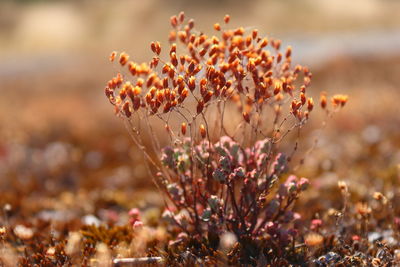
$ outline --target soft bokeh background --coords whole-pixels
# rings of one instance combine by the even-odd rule
[[[104,84],[116,72],[107,59],[112,50],[127,51],[135,61],[148,61],[151,57],[149,43],[156,39],[166,44],[170,16],[182,10],[196,21],[196,27],[210,33],[214,22],[221,22],[225,14],[231,14],[231,26],[252,26],[258,28],[261,33],[277,37],[294,47],[294,60],[304,65],[309,65],[314,74],[313,87],[335,93],[339,92],[351,95],[349,105],[330,121],[328,128],[313,131],[303,144],[311,145],[315,136],[319,136],[319,146],[308,160],[302,172],[314,181],[315,194],[342,179],[347,179],[362,196],[370,190],[382,190],[397,183],[400,158],[400,107],[400,2],[395,0],[301,0],[253,0],[249,1],[225,0],[190,1],[186,0],[115,0],[21,1],[1,0],[0,5],[0,176],[1,206],[10,202],[16,213],[22,216],[26,213],[60,209],[71,211],[70,206],[82,208],[78,213],[102,216],[99,209],[121,205],[160,203],[159,193],[153,191],[142,193],[142,189],[151,185],[140,155],[132,145],[121,121],[114,116],[111,107],[103,94]],[[84,197],[90,194],[90,202]]]

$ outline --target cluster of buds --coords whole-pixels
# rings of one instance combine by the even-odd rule
[[[151,42],[150,49],[155,54],[149,64],[145,63],[140,64],[129,60],[129,55],[124,52],[120,53],[114,52],[110,55],[110,61],[117,61],[122,67],[128,69],[118,74],[108,82],[105,91],[106,96],[115,107],[116,113],[124,117],[130,118],[133,113],[160,116],[173,112],[180,114],[188,112],[182,127],[182,133],[186,133],[185,127],[190,126],[199,115],[203,116],[212,104],[231,102],[236,105],[245,122],[250,124],[253,120],[260,130],[263,122],[262,117],[263,107],[270,106],[274,107],[275,116],[279,117],[282,106],[289,102],[288,108],[295,118],[301,121],[306,121],[314,107],[314,100],[306,94],[311,83],[312,74],[307,67],[299,65],[292,66],[292,49],[289,45],[285,50],[281,51],[281,41],[277,39],[261,37],[256,29],[247,32],[243,27],[232,29],[227,28],[230,19],[229,15],[224,17],[224,25],[215,24],[214,28],[218,34],[210,36],[194,30],[194,23],[192,19],[186,21],[184,13],[178,15],[171,18],[170,46],[164,50],[159,42]],[[347,96],[337,95],[332,98],[333,106],[343,106],[347,100]],[[324,94],[321,98],[321,107],[326,108],[326,97]]]

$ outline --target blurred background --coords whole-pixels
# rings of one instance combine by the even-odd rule
[[[398,183],[400,156],[400,0],[321,0],[317,1],[307,0],[208,0],[202,1],[190,0],[70,0],[66,1],[24,0],[0,0],[0,205],[10,203],[15,213],[22,217],[32,213],[42,215],[42,210],[54,210],[74,206],[76,213],[103,216],[99,209],[124,206],[159,204],[161,200],[148,178],[141,154],[136,151],[121,121],[114,116],[112,107],[103,95],[104,84],[117,72],[107,60],[111,50],[125,51],[136,61],[149,61],[151,54],[149,43],[155,40],[167,43],[170,16],[185,11],[187,17],[195,18],[197,28],[211,34],[213,22],[221,22],[225,14],[231,14],[231,27],[251,26],[259,29],[260,33],[282,39],[284,44],[293,46],[294,61],[310,67],[313,73],[313,89],[350,95],[348,106],[330,121],[327,128],[311,131],[303,143],[310,146],[317,135],[319,140],[318,146],[308,158],[304,168],[299,171],[314,180],[314,198],[318,198],[318,191],[336,184],[339,179],[346,179],[361,196],[371,190],[384,191]]]

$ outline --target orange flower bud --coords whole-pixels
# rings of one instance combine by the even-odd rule
[[[123,52],[120,54],[119,63],[123,66],[127,63],[129,59],[129,55],[124,52]]]
[[[127,118],[128,116],[128,118],[131,117],[132,114],[130,108],[129,102],[125,102],[125,104],[123,106],[123,110]]]
[[[280,53],[279,52],[277,56],[276,60],[277,58],[277,63],[280,63],[282,59],[282,54]]]
[[[134,96],[133,103],[133,108],[135,111],[139,109],[141,103],[141,99],[137,96],[135,98]]]
[[[183,11],[181,11],[178,16],[179,23],[183,23],[184,19],[185,19],[185,15]]]
[[[194,26],[194,20],[192,19],[191,18],[188,22],[189,29],[192,29]]]
[[[204,108],[204,104],[203,100],[199,100],[197,107],[197,112],[198,114],[202,112]]]
[[[279,94],[282,89],[282,83],[280,82],[275,82],[274,85],[274,95],[275,95]]]
[[[242,27],[237,28],[234,32],[234,35],[240,35],[240,36],[244,34],[244,28]]]
[[[195,82],[195,78],[194,76],[190,76],[189,80],[188,81],[188,86],[191,91],[192,91],[194,90],[196,85]]]
[[[292,50],[291,46],[288,46],[286,52],[285,57],[287,58],[291,57]]]
[[[226,24],[229,23],[230,19],[230,17],[228,14],[224,16],[224,21]]]
[[[172,52],[170,56],[172,65],[176,67],[178,64],[178,60],[175,52]]]
[[[180,96],[182,96],[180,97],[184,99],[188,96],[189,92],[187,88],[186,89],[185,87],[182,91]]]
[[[164,90],[159,90],[158,92],[157,90],[156,97],[158,101],[158,102],[162,103],[164,99]]]
[[[204,125],[202,123],[199,128],[199,130],[200,134],[203,139],[206,137],[206,130]]]
[[[181,131],[182,135],[185,135],[186,133],[187,127],[186,123],[183,122],[181,125]]]
[[[205,93],[203,97],[204,101],[204,103],[206,103],[210,100],[213,95],[213,92],[211,91],[207,91],[207,93]]]
[[[263,38],[260,44],[260,48],[263,48],[267,46],[268,44],[268,39],[267,38]]]
[[[323,109],[325,109],[327,104],[327,102],[326,93],[321,93],[320,98],[320,104]]]
[[[302,105],[304,105],[306,102],[306,97],[304,93],[300,93],[300,97]]]
[[[258,30],[256,29],[255,28],[252,32],[252,38],[255,40],[257,38],[258,34]]]
[[[311,111],[313,110],[314,104],[313,98],[308,98],[307,103],[307,107],[308,111],[312,112]]]
[[[217,31],[220,31],[221,29],[221,27],[219,23],[215,23],[214,25],[214,29]]]
[[[176,16],[172,16],[170,19],[171,26],[175,28],[178,24],[178,20]]]
[[[113,62],[115,60],[117,53],[118,52],[114,51],[110,54],[109,58],[110,62]]]

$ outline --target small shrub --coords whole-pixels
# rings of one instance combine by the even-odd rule
[[[156,185],[166,196],[164,218],[169,223],[170,231],[176,238],[167,249],[186,264],[193,259],[205,259],[210,255],[231,263],[250,263],[261,262],[281,264],[283,259],[296,261],[296,251],[303,249],[295,246],[300,216],[292,210],[294,203],[309,184],[307,179],[288,174],[292,154],[285,155],[279,146],[292,131],[298,134],[309,120],[314,107],[314,99],[308,96],[312,75],[307,67],[292,64],[292,50],[290,46],[281,52],[281,40],[261,37],[256,29],[251,30],[241,27],[234,29],[228,29],[230,17],[225,16],[223,25],[213,24],[217,35],[209,36],[195,29],[193,19],[186,20],[184,14],[171,17],[172,30],[169,35],[170,47],[165,51],[159,42],[152,42],[150,47],[154,55],[149,64],[132,62],[127,53],[112,52],[110,60],[121,66],[121,72],[108,82],[105,92],[117,115],[124,119],[132,138],[145,154]],[[347,101],[347,96],[337,95],[332,98],[333,111],[343,106]],[[166,138],[157,137],[155,119],[164,124]],[[322,92],[319,105],[329,113],[326,95]],[[217,253],[218,249],[226,252],[225,258]],[[293,140],[294,152],[297,148],[297,141]],[[160,145],[167,138],[168,145]],[[150,144],[146,142],[146,137],[151,139]]]

